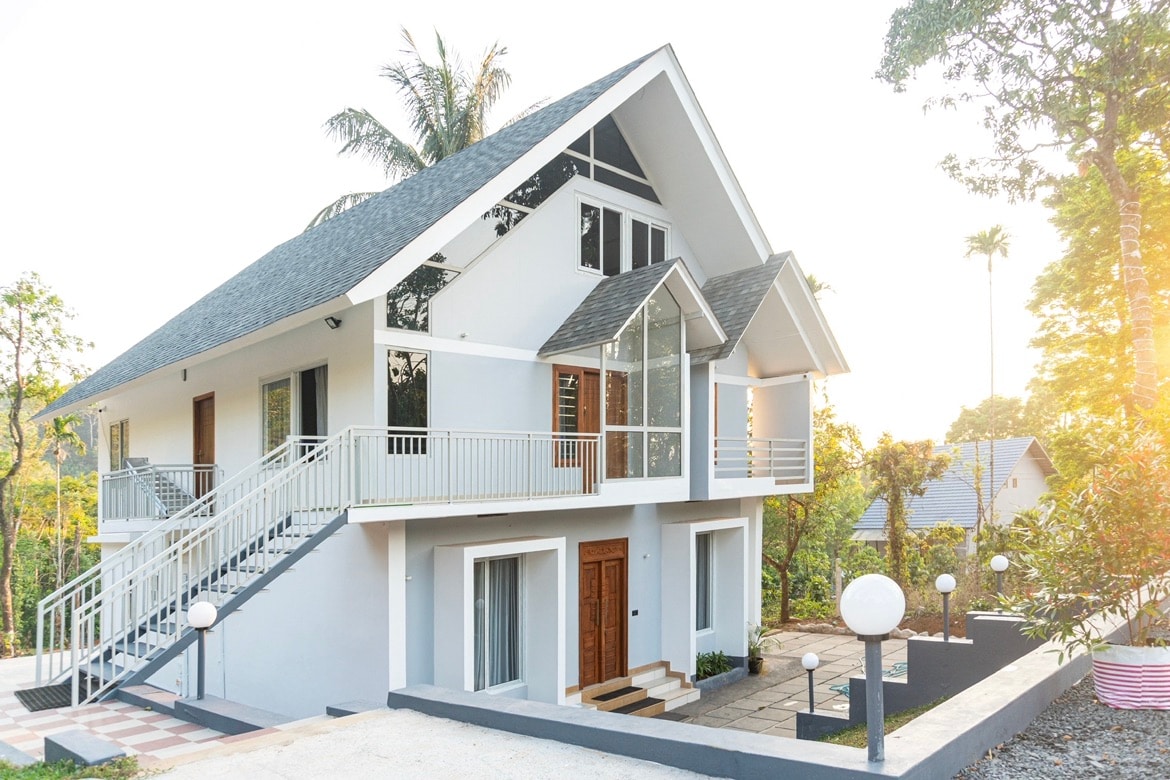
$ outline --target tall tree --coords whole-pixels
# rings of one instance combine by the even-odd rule
[[[794,558],[802,545],[829,543],[835,536],[835,528],[840,525],[852,526],[865,509],[864,492],[860,479],[863,450],[856,426],[839,421],[832,406],[827,403],[814,411],[814,493],[771,497],[765,499],[763,545],[763,561],[778,572],[781,586],[781,622],[790,620],[791,569]]]
[[[403,27],[406,60],[384,66],[381,75],[390,80],[402,98],[417,144],[413,145],[400,138],[364,108],[346,108],[326,121],[326,130],[330,137],[344,144],[338,154],[362,157],[378,165],[389,180],[405,178],[481,140],[486,135],[486,114],[510,84],[511,77],[498,62],[508,51],[496,43],[486,50],[474,72],[469,72],[458,54],[449,50],[440,33],[435,33],[438,63],[427,63],[409,32]],[[307,230],[378,193],[376,192],[357,192],[343,196],[321,210],[308,225]]]
[[[885,500],[887,507],[886,527],[888,575],[904,588],[910,580],[906,549],[908,530],[907,499],[911,496],[920,496],[926,493],[926,482],[941,476],[950,465],[950,456],[944,453],[935,455],[933,442],[929,440],[911,442],[894,440],[888,432],[882,434],[877,445],[866,454],[866,463],[870,473],[872,497]]]
[[[55,473],[56,511],[55,537],[56,547],[56,588],[63,584],[64,578],[63,523],[61,480],[63,464],[70,449],[83,454],[86,448],[84,442],[73,428],[81,422],[80,416],[73,414],[54,417],[47,432],[56,467]],[[79,533],[75,533],[74,558],[79,558],[80,539]]]
[[[66,372],[76,376],[79,371],[72,360],[85,345],[82,340],[66,332],[65,324],[72,316],[60,299],[45,287],[36,273],[28,273],[13,283],[0,289],[0,393],[5,405],[6,426],[3,449],[0,453],[0,602],[0,614],[4,635],[0,652],[10,655],[14,653],[16,627],[13,606],[12,576],[19,517],[14,512],[13,496],[16,480],[24,465],[31,424],[27,418],[31,407],[38,407],[55,398],[62,390],[57,378]]]
[[[901,91],[921,67],[937,60],[953,90],[927,106],[971,102],[983,106],[983,124],[995,137],[991,156],[963,164],[953,154],[943,162],[948,171],[974,191],[988,194],[1005,193],[1011,198],[1029,198],[1054,180],[1047,166],[1053,149],[1062,149],[1086,171],[1092,167],[1102,176],[1120,221],[1119,276],[1124,280],[1134,373],[1131,392],[1136,407],[1150,410],[1157,401],[1158,383],[1153,316],[1141,236],[1143,194],[1140,182],[1124,164],[1126,156],[1145,151],[1167,171],[1170,111],[1170,0],[913,0],[893,13],[885,41],[885,52],[877,76]]]
[[[993,258],[996,253],[1006,259],[1009,247],[1009,236],[999,224],[988,229],[966,237],[967,250],[965,256],[980,255],[986,256],[988,279],[989,378],[989,429],[988,433],[989,445],[989,470],[992,480],[992,486],[988,510],[989,518],[994,521],[995,492],[994,488],[996,420],[994,325],[993,272]],[[981,482],[979,480],[977,490],[981,492]],[[978,463],[978,451],[975,459]]]

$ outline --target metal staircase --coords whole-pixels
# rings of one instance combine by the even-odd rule
[[[71,680],[73,706],[103,697],[122,681],[144,679],[177,655],[195,635],[186,625],[185,610],[194,601],[209,600],[224,614],[236,608],[344,523],[349,494],[349,431],[327,438],[294,438],[119,551],[40,602],[38,610],[37,686],[60,684]]]

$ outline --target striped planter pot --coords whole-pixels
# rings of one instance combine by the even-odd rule
[[[1170,647],[1138,647],[1123,645],[1111,645],[1106,649],[1094,652],[1092,658],[1095,692],[1100,702],[1117,709],[1170,709]]]

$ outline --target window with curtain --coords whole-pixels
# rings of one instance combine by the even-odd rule
[[[697,533],[695,537],[696,555],[695,586],[696,590],[696,611],[695,620],[696,630],[708,630],[713,627],[712,614],[712,561],[713,552],[710,533]]]
[[[475,561],[473,574],[474,584],[474,690],[478,691],[516,681],[521,679],[521,603],[520,594],[521,562],[519,556]]]

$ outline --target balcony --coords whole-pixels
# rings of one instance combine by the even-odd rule
[[[174,464],[160,465],[150,464],[145,458],[129,458],[124,469],[100,476],[99,519],[103,524],[112,521],[158,521],[171,516],[195,501],[199,497],[213,489],[222,479],[222,471],[215,464]]]

